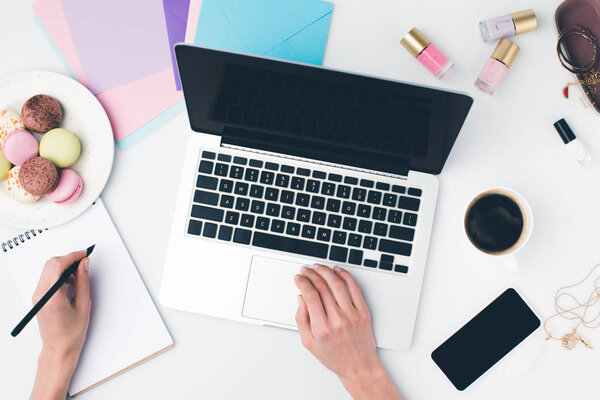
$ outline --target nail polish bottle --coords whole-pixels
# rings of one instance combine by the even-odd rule
[[[517,55],[519,51],[519,46],[507,39],[502,39],[493,52],[481,71],[474,85],[483,92],[490,95],[494,94],[497,88],[504,78]]]
[[[584,144],[575,135],[565,120],[562,119],[553,124],[567,148],[572,158],[576,163],[577,165],[582,166],[587,163],[591,162],[591,156]]]
[[[488,42],[503,38],[521,34],[537,29],[537,19],[533,10],[529,9],[498,17],[479,22],[480,31],[483,41]]]
[[[412,28],[401,40],[401,44],[426,68],[437,78],[440,79],[452,68],[454,64],[446,58],[446,56],[421,33],[417,28]]]

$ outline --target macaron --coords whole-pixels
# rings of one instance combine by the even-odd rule
[[[56,128],[47,132],[42,138],[40,142],[40,156],[48,159],[54,163],[58,168],[67,168],[73,165],[78,159],[81,152],[81,144],[77,136],[72,132],[62,128]]]
[[[4,155],[12,164],[20,166],[26,161],[38,155],[38,143],[36,138],[30,133],[24,130],[17,130],[9,133],[4,140],[2,148]]]
[[[44,133],[58,126],[63,116],[63,112],[59,102],[51,96],[43,94],[39,94],[32,97],[25,102],[22,108],[21,115],[24,125],[31,130]]]
[[[76,200],[81,194],[83,190],[83,181],[79,174],[70,169],[63,169],[60,173],[59,182],[54,190],[46,194],[47,198],[55,203],[64,204],[70,203]]]
[[[24,130],[25,126],[18,114],[14,112],[7,109],[0,109],[0,147],[1,149],[2,143],[8,134],[16,130]]]
[[[4,180],[12,167],[12,164],[7,160],[2,151],[1,149],[0,151],[0,180]]]
[[[23,164],[20,169],[19,174],[19,180],[23,188],[28,192],[34,195],[44,195],[53,190],[57,184],[59,176],[58,175],[58,170],[52,162],[42,157],[34,157]]]
[[[9,172],[6,178],[8,192],[10,197],[20,202],[27,203],[31,203],[35,202],[41,198],[41,196],[33,195],[26,191],[20,183],[19,178],[20,166],[14,166]]]

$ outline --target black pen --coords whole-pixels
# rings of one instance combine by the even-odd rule
[[[69,277],[76,273],[80,261],[77,261],[67,268],[61,275],[57,281],[37,303],[33,307],[29,312],[19,323],[13,330],[11,333],[12,337],[16,337],[41,309],[54,294],[65,284]],[[87,249],[85,257],[89,257],[94,249],[95,245],[92,245]]]

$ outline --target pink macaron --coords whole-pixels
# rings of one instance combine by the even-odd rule
[[[37,139],[30,133],[24,130],[17,130],[8,134],[2,143],[2,150],[6,159],[14,165],[20,166],[27,161],[37,156],[39,147]]]
[[[59,182],[54,190],[46,194],[47,199],[59,204],[66,204],[74,201],[81,195],[83,188],[83,181],[79,174],[70,169],[63,169],[60,173]]]

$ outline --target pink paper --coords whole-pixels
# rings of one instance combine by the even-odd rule
[[[185,43],[194,43],[195,36],[200,14],[202,4],[202,0],[191,0],[190,3],[186,32],[185,37]]]
[[[177,91],[173,79],[173,72],[172,67],[159,72],[101,93],[96,96],[105,109],[112,125],[114,135],[117,142],[122,140],[183,99],[182,93]],[[38,0],[34,5],[34,10],[58,48],[80,82],[85,82],[83,72],[68,25],[63,13],[60,0]]]

